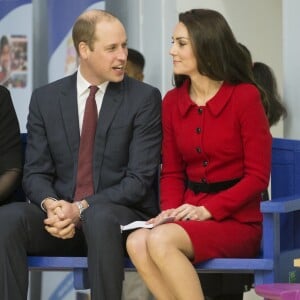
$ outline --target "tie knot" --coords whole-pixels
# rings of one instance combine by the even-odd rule
[[[97,87],[99,86],[93,86],[95,85],[89,87],[90,91],[90,95],[92,96],[96,96],[95,95],[97,92],[99,88]]]

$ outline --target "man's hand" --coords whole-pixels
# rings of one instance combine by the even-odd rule
[[[53,236],[64,239],[71,238],[75,235],[75,226],[79,221],[79,210],[76,204],[63,200],[53,201],[49,202],[47,198],[44,204],[45,209],[46,207],[47,213],[47,217],[44,221],[45,225],[45,229]]]
[[[45,226],[46,231],[53,236],[57,238],[66,239],[73,238],[75,234],[75,224],[70,222],[70,219],[62,220],[63,221],[58,221],[53,224],[52,222],[53,220],[48,218],[44,220]]]

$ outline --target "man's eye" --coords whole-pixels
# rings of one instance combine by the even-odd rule
[[[114,46],[109,47],[107,49],[108,51],[112,51],[116,49],[116,47]]]

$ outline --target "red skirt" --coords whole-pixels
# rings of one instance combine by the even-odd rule
[[[214,258],[248,258],[257,256],[260,250],[262,234],[262,227],[261,223],[241,223],[235,220],[230,219],[228,220],[224,220],[219,222],[214,220],[200,221],[179,221],[175,223],[181,226],[187,233],[193,245],[194,253],[193,264]]]

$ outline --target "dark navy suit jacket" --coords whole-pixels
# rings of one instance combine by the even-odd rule
[[[158,206],[157,199],[152,187],[153,182],[160,160],[161,138],[161,95],[158,89],[146,84],[125,76],[123,81],[116,83],[109,83],[103,101],[99,116],[95,141],[93,163],[93,173],[95,194],[86,198],[90,204],[110,202],[130,207],[149,216],[156,215]],[[28,136],[23,181],[23,186],[28,199],[40,206],[41,201],[48,196],[71,201],[74,196],[77,168],[78,153],[80,140],[75,72],[75,74],[37,89],[33,92],[30,104],[27,128]]]

